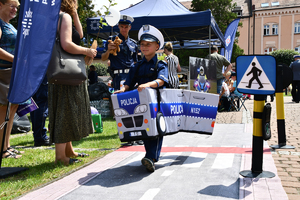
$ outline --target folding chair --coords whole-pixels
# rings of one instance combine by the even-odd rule
[[[230,106],[228,110],[229,111],[233,111],[231,110],[238,111],[238,106],[236,105],[238,105],[235,97],[234,96],[231,96],[227,97],[227,98],[230,103]]]
[[[243,106],[244,108],[247,112],[247,109],[244,103],[245,103],[246,98],[245,98],[242,96],[238,96],[234,94],[231,94],[230,98],[231,97],[233,99],[232,104],[233,104],[235,109],[237,110],[235,111],[240,111],[240,110]]]

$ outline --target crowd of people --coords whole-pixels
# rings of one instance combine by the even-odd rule
[[[88,156],[88,154],[75,152],[72,146],[72,141],[80,140],[89,134],[94,132],[92,124],[90,105],[86,82],[78,86],[47,84],[46,76],[40,87],[33,97],[40,108],[31,113],[32,127],[35,146],[42,146],[55,144],[55,163],[59,162],[65,165],[73,164],[81,160],[74,158]],[[11,74],[12,64],[14,58],[17,30],[8,22],[15,17],[20,4],[18,0],[0,0],[0,65],[1,75],[5,74],[7,76],[1,77],[1,81],[0,124],[4,124],[8,102],[7,98]],[[61,45],[64,50],[71,54],[81,54],[93,58],[97,55],[97,50],[80,46],[80,41],[83,36],[83,32],[77,11],[78,5],[76,0],[62,0],[61,3],[59,23],[61,22],[61,27],[59,31]],[[10,135],[13,123],[14,116],[18,107],[18,104],[10,104],[9,120],[6,126],[6,134],[3,128],[0,129],[1,142],[5,134],[4,144],[0,149],[3,149],[2,158],[21,158],[23,151],[18,151],[10,146]],[[46,134],[45,122],[47,107],[49,116],[49,125],[50,139]]]
[[[78,141],[94,132],[93,130],[89,97],[87,90],[87,81],[78,86],[51,84],[47,84],[47,78],[45,77],[38,90],[33,97],[39,105],[39,109],[31,113],[31,119],[33,124],[34,146],[55,145],[55,163],[60,163],[67,165],[80,162],[76,157],[85,157],[89,154],[75,152],[72,145],[72,141]],[[158,88],[164,87],[168,82],[168,77],[172,77],[172,88],[178,88],[178,82],[177,71],[180,71],[179,59],[172,53],[172,45],[168,44],[165,49],[167,62],[158,60],[156,51],[164,46],[164,39],[159,30],[152,26],[143,26],[140,31],[139,42],[143,58],[138,61],[138,43],[129,37],[129,32],[133,18],[127,15],[122,15],[118,26],[120,31],[119,38],[123,41],[120,45],[121,51],[115,56],[109,52],[117,47],[112,43],[107,43],[106,50],[102,55],[102,60],[109,60],[111,64],[112,77],[115,93],[120,93],[133,88],[137,83],[137,90],[140,91],[147,87]],[[61,5],[58,24],[61,24],[61,28],[58,27],[61,40],[60,41],[62,48],[67,52],[71,54],[81,54],[94,58],[97,52],[96,50],[80,46],[80,41],[83,36],[82,28],[77,11],[78,6],[76,0],[62,0]],[[15,17],[19,4],[18,0],[0,0],[0,21],[1,25],[0,34],[1,38],[0,49],[0,66],[1,70],[11,69],[12,66],[17,30],[8,22]],[[144,145],[146,150],[146,154],[141,163],[146,166],[147,170],[154,171],[154,162],[158,161],[162,144],[162,137],[158,137],[156,140],[142,141],[138,141],[140,145]],[[3,147],[2,158],[21,158],[23,152],[13,149],[10,145],[9,138],[15,113],[18,105],[12,104],[10,108],[10,114],[6,134],[5,132],[6,139]],[[1,115],[1,123],[5,121],[5,117],[7,106],[7,98],[2,98],[0,103]],[[89,84],[93,84],[97,82],[98,78],[95,70],[95,66],[90,66]],[[48,113],[49,119],[49,129],[50,137],[47,137],[45,125],[45,113]],[[146,76],[156,66],[159,71],[151,76]],[[172,69],[172,75],[168,74],[168,66],[167,61]],[[7,97],[9,85],[9,79],[6,93],[1,97]],[[3,129],[1,129],[1,140],[4,135]]]
[[[146,88],[179,88],[178,73],[181,69],[178,57],[173,54],[172,43],[168,42],[164,45],[164,37],[158,29],[150,25],[145,25],[140,28],[138,35],[138,43],[128,36],[134,19],[129,15],[121,15],[118,27],[120,33],[108,39],[113,40],[118,36],[122,41],[118,47],[113,43],[107,43],[104,52],[101,56],[102,61],[108,61],[112,79],[112,86],[116,94],[135,89],[141,91]],[[42,146],[55,145],[55,163],[60,163],[67,165],[80,162],[80,158],[89,156],[88,154],[75,152],[72,145],[72,141],[78,141],[94,132],[92,124],[90,102],[87,86],[98,82],[98,76],[94,65],[91,65],[87,81],[78,86],[48,84],[46,77],[33,97],[40,109],[30,113],[34,140],[34,146]],[[80,41],[83,36],[83,32],[77,11],[77,0],[62,0],[59,17],[61,45],[64,50],[71,54],[80,54],[95,58],[97,50],[80,46]],[[19,4],[19,0],[0,0],[0,70],[10,73],[14,56],[17,31],[9,22],[15,17]],[[223,56],[218,53],[218,47],[213,46],[210,54],[207,58],[216,61],[217,94],[219,94],[219,106],[218,111],[229,111],[232,98],[228,97],[250,98],[237,91],[236,74],[232,69],[232,64]],[[149,172],[155,172],[155,164],[159,159],[163,140],[163,136],[159,136],[153,140],[134,141],[139,145],[144,145],[146,153],[141,162]],[[4,145],[2,154],[2,158],[21,158],[23,152],[11,147],[9,140],[13,121],[18,105],[12,104],[10,108],[10,113]],[[300,56],[295,56],[295,61],[290,65],[294,73],[293,89],[292,93],[293,99],[298,104],[300,100],[299,86],[300,78]],[[0,124],[5,121],[5,116],[8,102],[6,97],[8,92],[10,78],[10,74],[7,80],[0,79],[1,83],[6,83],[6,90],[1,89],[0,108]],[[166,55],[164,61],[159,60],[156,51],[163,48]],[[49,116],[49,138],[46,133],[45,122],[46,112]],[[114,55],[110,52],[119,47],[121,51]],[[143,57],[139,59],[138,52],[138,44]],[[5,132],[0,128],[1,140]],[[131,141],[128,145],[135,145]]]
[[[20,4],[18,0],[0,0],[0,27],[1,25],[0,34],[0,62],[1,86],[0,90],[1,95],[0,100],[0,125],[5,121],[6,112],[8,103],[7,97],[9,89],[10,80],[12,68],[12,64],[14,57],[15,47],[17,35],[17,31],[14,27],[9,21],[16,17],[17,10]],[[10,135],[13,123],[14,116],[17,110],[18,106],[17,104],[11,104],[10,108],[9,119],[7,124],[5,141],[3,146],[1,141],[0,146],[0,149],[3,149],[2,156],[4,158],[21,158],[23,153],[15,149],[10,146]],[[0,138],[2,142],[2,140],[4,133],[4,127],[0,131]]]

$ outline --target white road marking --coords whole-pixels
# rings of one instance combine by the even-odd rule
[[[234,158],[234,154],[226,154],[219,153],[216,157],[212,166],[213,169],[223,169],[232,167]]]
[[[194,152],[193,151],[183,164],[182,166],[184,167],[191,168],[199,168],[202,164],[207,155],[207,153]]]
[[[160,189],[158,188],[153,188],[148,190],[147,190],[144,195],[139,199],[141,200],[151,200],[159,193]]]
[[[163,156],[159,159],[158,164],[161,165],[168,166],[172,164],[175,160],[176,158],[182,154],[182,152],[171,152],[163,154]]]
[[[165,170],[161,176],[170,176],[174,171],[175,170]]]

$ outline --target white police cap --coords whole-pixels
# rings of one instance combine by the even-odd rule
[[[294,58],[300,58],[300,55],[294,55]]]
[[[120,17],[119,24],[129,24],[133,23],[134,20],[133,17],[132,17],[128,15],[121,15]]]
[[[164,43],[164,38],[162,34],[158,29],[153,26],[149,25],[143,25],[139,31],[138,36],[138,40],[140,41],[144,40],[145,41],[153,42],[157,42],[160,46],[159,50],[160,49],[163,47]]]

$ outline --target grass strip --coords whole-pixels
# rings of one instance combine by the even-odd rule
[[[34,147],[34,144],[32,132],[25,134],[16,134],[12,135],[10,140],[11,146],[15,147],[19,150],[25,151],[21,159],[15,159],[11,158],[2,160],[2,167],[25,167],[29,169],[17,175],[8,177],[4,179],[0,179],[0,199],[3,200],[16,198],[30,191],[38,188],[54,181],[60,179],[74,171],[98,159],[119,148],[121,143],[117,134],[116,122],[111,118],[103,120],[103,132],[91,134],[87,137],[79,141],[72,142],[74,149],[78,152],[88,153],[91,156],[87,157],[81,158],[82,162],[67,166],[60,164],[55,164],[55,150],[54,145],[47,147]],[[47,121],[46,126],[47,128]]]

